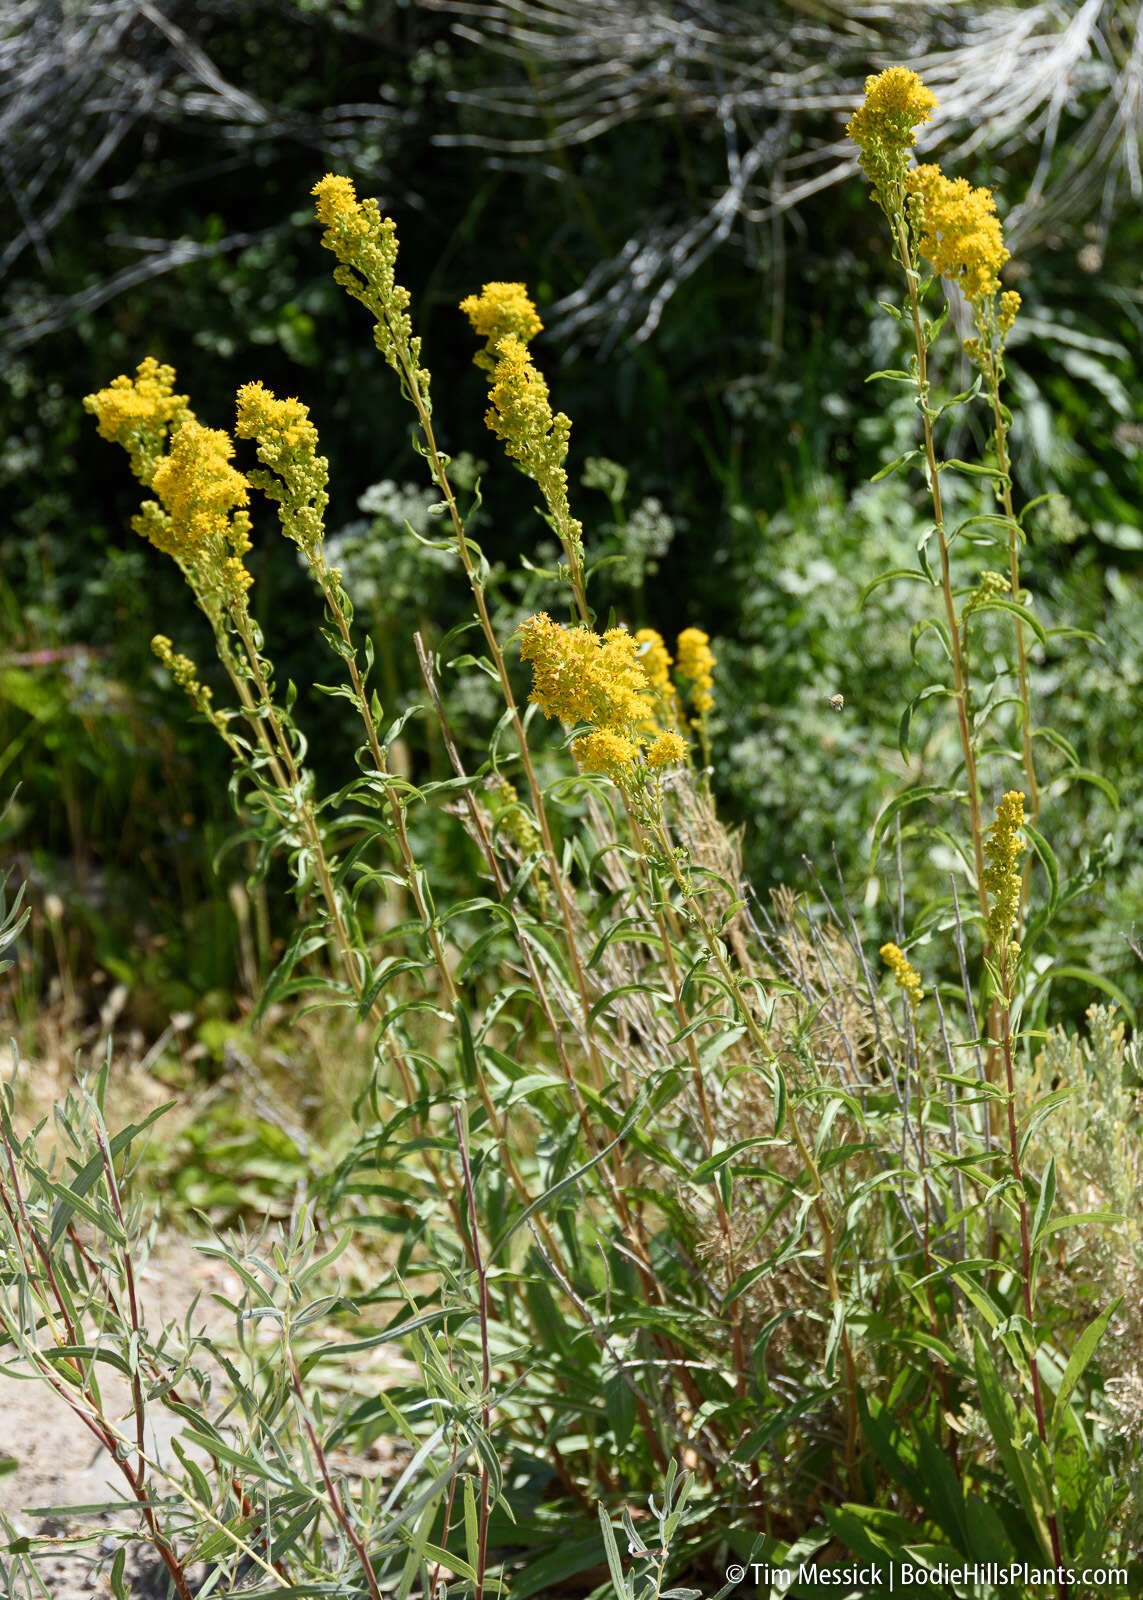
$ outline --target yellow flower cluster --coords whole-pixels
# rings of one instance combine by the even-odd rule
[[[646,751],[645,758],[648,768],[657,769],[678,764],[686,760],[687,746],[681,735],[676,730],[666,730],[658,733]]]
[[[468,318],[475,332],[486,341],[485,348],[474,356],[474,363],[491,372],[495,367],[501,340],[511,334],[525,344],[544,327],[525,286],[520,283],[491,282],[484,285],[479,295],[469,295],[458,307]]]
[[[990,828],[984,842],[984,851],[989,863],[983,873],[983,882],[990,908],[986,924],[988,937],[999,958],[1005,951],[1018,953],[1017,947],[1010,943],[1019,913],[1021,886],[1019,859],[1026,845],[1020,831],[1025,821],[1023,791],[1010,791],[1004,795],[996,810],[996,820]]]
[[[162,507],[162,517],[154,517],[153,503],[145,504],[135,525],[149,539],[180,562],[198,593],[218,592],[229,604],[236,604],[253,581],[242,560],[251,547],[249,517],[244,508],[249,500],[246,478],[229,464],[234,452],[233,442],[224,431],[205,428],[195,422],[187,422],[177,431],[168,454],[154,471],[152,486]]]
[[[860,166],[872,183],[876,199],[890,215],[900,208],[900,191],[917,127],[929,121],[939,102],[914,72],[904,67],[894,67],[865,79],[865,101],[846,125],[846,133],[861,149]]]
[[[647,732],[655,708],[647,677],[639,659],[636,639],[623,628],[613,628],[601,635],[583,625],[568,629],[542,613],[531,617],[521,628],[521,657],[532,665],[533,687],[529,698],[549,717],[557,717],[566,724],[589,723],[591,732],[576,740],[572,750],[582,770],[601,772],[621,782],[634,781],[646,744],[646,764],[658,770],[685,758],[685,745],[677,733],[661,732],[651,741]]]
[[[139,364],[135,379],[124,376],[115,377],[107,388],[85,397],[84,406],[96,419],[100,436],[125,448],[129,456],[133,473],[146,487],[151,487],[154,471],[163,457],[168,436],[185,422],[194,420],[187,396],[174,394],[175,369],[148,356]]]
[[[652,692],[661,699],[666,699],[672,692],[670,673],[673,661],[661,635],[655,629],[645,628],[637,631],[634,637],[639,648],[639,660]]]
[[[170,673],[176,685],[183,689],[197,710],[208,719],[232,748],[236,748],[233,737],[228,730],[226,716],[212,705],[212,691],[199,680],[197,667],[190,657],[174,651],[171,640],[163,634],[157,634],[151,639],[152,652]]]
[[[249,474],[249,482],[279,504],[279,518],[284,532],[312,562],[317,557],[323,538],[325,509],[328,503],[328,460],[317,454],[318,436],[306,406],[297,399],[279,399],[259,382],[244,384],[237,396],[237,437],[256,441],[259,458],[269,471]]]
[[[174,370],[147,358],[138,367],[136,378],[117,377],[109,387],[85,398],[85,407],[96,416],[101,435],[126,447],[135,473],[158,499],[145,501],[132,523],[134,530],[177,561],[209,614],[216,614],[219,604],[244,611],[251,577],[242,560],[251,547],[247,480],[230,463],[235,448],[227,433],[202,427],[194,418],[184,397],[173,395]]]
[[[713,671],[717,662],[709,647],[709,635],[697,628],[688,628],[679,634],[677,642],[679,676],[687,681],[691,703],[698,720],[702,720],[714,705],[713,688]]]
[[[327,173],[312,189],[317,219],[325,227],[321,243],[335,255],[339,263],[333,279],[368,308],[375,318],[374,342],[388,363],[408,382],[411,377],[427,406],[430,377],[420,365],[421,340],[413,335],[409,313],[410,293],[396,282],[395,269],[398,250],[395,221],[382,215],[375,199],[358,200],[352,179]]]
[[[966,179],[949,180],[936,164],[921,165],[908,173],[906,184],[919,237],[919,249],[940,276],[957,282],[972,304],[993,298],[999,287],[999,270],[1009,258],[991,190],[971,187]],[[1010,304],[1004,313],[1014,319],[1016,307]]]
[[[880,954],[907,998],[911,1007],[915,1009],[923,998],[924,991],[919,973],[912,965],[898,946],[890,941],[881,947]]]
[[[587,722],[599,727],[637,728],[652,712],[646,677],[638,661],[635,638],[624,628],[614,628],[601,635],[582,624],[571,629],[555,622],[544,612],[529,618],[520,629],[522,658],[533,665],[533,687],[530,698],[549,717],[556,717],[566,723]]]
[[[583,561],[582,524],[571,515],[565,466],[572,424],[564,412],[552,414],[548,385],[533,361],[526,344],[543,326],[525,286],[518,283],[487,283],[478,295],[468,296],[459,306],[486,345],[473,359],[490,374],[489,408],[484,417],[488,427],[504,444],[508,455],[541,488],[557,531],[574,566]]]

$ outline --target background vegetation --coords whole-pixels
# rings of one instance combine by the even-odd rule
[[[231,832],[220,753],[179,717],[146,648],[155,621],[173,614],[174,575],[151,571],[125,524],[131,491],[78,409],[81,395],[150,352],[177,365],[203,416],[225,425],[235,386],[257,374],[279,393],[304,393],[335,462],[330,525],[351,541],[370,517],[391,538],[410,509],[405,420],[322,265],[298,198],[326,167],[349,171],[394,214],[439,389],[456,397],[446,426],[478,439],[483,399],[455,304],[487,278],[527,280],[549,325],[543,356],[574,426],[573,484],[593,456],[621,457],[623,501],[575,484],[577,508],[595,542],[629,554],[610,590],[629,622],[707,628],[721,657],[713,779],[760,893],[837,855],[859,901],[872,820],[893,788],[901,663],[916,594],[890,588],[863,614],[856,604],[870,573],[906,562],[922,521],[908,484],[865,485],[909,426],[910,404],[870,406],[863,375],[884,363],[886,251],[839,141],[842,113],[871,63],[870,44],[838,9],[819,34],[796,5],[711,11],[701,35],[683,8],[551,7],[309,3],[138,9],[108,0],[98,6],[9,8],[4,112],[11,158],[2,377],[4,491],[0,778],[22,785],[4,834],[35,894],[62,902],[67,958],[81,983],[95,968],[130,982],[131,1004],[150,1029],[233,988],[240,941],[226,885],[245,875],[240,855],[211,864]],[[1057,724],[1120,790],[1120,814],[1089,790],[1082,817],[1099,887],[1076,910],[1093,968],[1122,984],[1133,960],[1120,935],[1095,932],[1097,896],[1115,930],[1130,930],[1143,890],[1129,819],[1138,812],[1136,720],[1119,712],[1136,687],[1143,616],[1139,591],[1138,208],[1131,204],[1137,131],[1123,90],[1134,10],[1111,4],[1086,18],[1046,76],[1037,65],[1069,10],[1021,31],[1021,12],[931,8],[914,36],[888,15],[880,43],[917,61],[930,49],[948,114],[938,136],[972,142],[976,181],[990,179],[990,150],[1004,148],[1000,197],[1025,310],[1010,352],[1018,487],[1065,496],[1043,507],[1025,570],[1038,607],[1100,632],[1103,644],[1036,667]],[[400,577],[373,542],[372,617],[390,703],[418,696],[409,625],[450,611],[447,575],[406,555]],[[307,678],[313,633],[302,577],[274,554],[254,553],[260,603],[285,626],[283,671]],[[492,559],[544,558],[528,490],[497,462],[498,517],[483,535]],[[807,64],[804,82],[774,107],[761,91],[783,50]],[[60,954],[40,943],[18,1004],[32,1010]],[[1002,45],[1019,88],[998,92],[984,66]],[[627,69],[595,72],[618,51]]]

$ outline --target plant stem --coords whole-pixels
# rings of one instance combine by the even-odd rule
[[[987,373],[994,426],[994,443],[998,467],[1003,475],[1000,480],[1002,505],[1008,524],[1008,549],[1011,598],[1017,606],[1023,602],[1020,582],[1018,524],[1015,516],[1007,442],[1008,432],[999,397],[1001,368],[990,348],[987,360]],[[1028,817],[1034,823],[1038,815],[1040,803],[1040,791],[1035,768],[1032,738],[1033,732],[1025,630],[1023,622],[1016,618],[1016,629],[1019,691],[1022,709],[1021,739],[1023,768],[1027,785]],[[1022,870],[1020,906],[1017,923],[1017,935],[1026,905],[1033,859],[1029,853]]]
[[[1018,1199],[1021,1243],[1021,1272],[1024,1309],[1029,1329],[1029,1365],[1038,1435],[1046,1450],[1048,1438],[1042,1389],[1038,1364],[1038,1341],[1035,1334],[1032,1250],[1028,1220],[1027,1198],[1019,1155],[1019,1143],[1015,1109],[1015,1090],[1011,1040],[1012,975],[1010,971],[1010,947],[1006,945],[1000,957],[1000,972],[1003,1001],[1000,1012],[1001,1038],[1007,1090],[1007,1113],[1011,1166]],[[1055,1511],[1053,1507],[1048,1512],[1048,1522],[1054,1560],[1058,1571],[1063,1567],[1062,1547]],[[1057,1581],[1058,1600],[1068,1600],[1070,1586],[1060,1577]]]
[[[486,1439],[490,1433],[491,1414],[488,1399],[491,1386],[491,1366],[489,1340],[489,1308],[487,1275],[479,1238],[479,1226],[474,1186],[465,1135],[459,1106],[453,1105],[454,1124],[460,1152],[469,1212],[472,1263],[477,1276],[482,1365],[482,1399],[481,1420]],[[489,1514],[489,1471],[486,1459],[481,1462],[478,1552],[476,1573],[475,1600],[484,1600]]]

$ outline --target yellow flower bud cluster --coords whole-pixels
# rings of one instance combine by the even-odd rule
[[[915,1009],[923,998],[924,992],[920,976],[918,972],[895,943],[889,942],[881,947],[880,954],[907,998],[911,1007]]]
[[[197,667],[191,658],[183,654],[175,652],[171,640],[163,634],[157,634],[151,639],[152,652],[170,673],[176,685],[183,689],[198,711],[207,717],[229,743],[231,738],[226,727],[226,719],[212,704],[212,691],[199,680]]]
[[[318,436],[306,406],[297,399],[279,399],[259,382],[244,384],[237,396],[237,437],[256,441],[259,458],[270,471],[250,473],[248,481],[278,503],[282,530],[312,562],[320,553],[324,530],[324,512],[328,502],[328,460],[317,454]]]
[[[1011,587],[1010,578],[1000,573],[986,570],[980,575],[976,588],[965,604],[962,613],[962,622],[967,620],[972,614],[994,600],[1010,593]]]
[[[983,851],[989,860],[982,877],[990,908],[986,923],[987,935],[1000,960],[1007,954],[1018,953],[1018,948],[1010,942],[1018,918],[1021,892],[1021,877],[1019,859],[1026,846],[1020,831],[1025,821],[1023,792],[1011,791],[1004,795],[996,810],[996,820],[987,832]]]
[[[174,370],[147,358],[138,366],[136,378],[117,377],[109,387],[85,398],[85,407],[96,416],[101,436],[121,443],[128,451],[134,472],[158,499],[145,501],[131,524],[135,531],[178,562],[209,614],[221,604],[245,612],[246,592],[253,580],[242,559],[251,548],[248,482],[230,463],[235,447],[226,432],[203,427],[195,419],[184,397],[173,395]]]
[[[210,701],[211,691],[199,682],[196,665],[190,657],[174,651],[172,641],[165,635],[157,634],[152,638],[151,645],[153,653],[170,673],[177,685],[185,690],[197,702],[200,698]]]
[[[997,327],[1002,336],[1007,334],[1013,326],[1021,304],[1021,296],[1015,291],[1008,290],[1002,293],[999,298],[997,313]]]
[[[971,187],[965,178],[949,180],[935,163],[917,167],[907,174],[906,184],[921,252],[940,276],[956,282],[972,304],[991,299],[999,289],[999,271],[1009,258],[991,190]]]
[[[915,141],[915,129],[929,121],[938,104],[937,99],[912,70],[902,67],[894,67],[865,79],[865,101],[847,124],[845,132],[861,149],[860,165],[873,186],[875,196],[888,214],[900,209],[901,192],[910,151]]]
[[[468,318],[475,332],[486,341],[485,348],[474,356],[474,363],[490,372],[494,370],[501,340],[511,334],[525,344],[543,329],[543,325],[524,284],[493,282],[484,285],[479,295],[469,295],[458,307]]]
[[[717,662],[709,647],[709,635],[697,628],[688,628],[679,634],[677,642],[678,660],[678,675],[686,682],[696,722],[703,720],[714,705],[713,688],[713,671]]]
[[[336,256],[339,264],[333,273],[336,282],[368,308],[375,320],[374,338],[378,350],[406,382],[412,380],[427,406],[430,376],[420,365],[421,340],[412,333],[409,292],[396,282],[395,269],[398,250],[395,221],[382,215],[375,199],[358,200],[352,179],[327,173],[312,189],[317,219],[325,227],[321,243]]]
[[[638,656],[637,640],[623,628],[613,628],[601,635],[582,625],[567,629],[542,612],[528,619],[520,630],[522,658],[532,665],[533,685],[530,698],[548,717],[558,717],[565,725],[588,724],[592,731],[576,740],[572,750],[582,770],[601,772],[626,785],[637,781],[644,747],[650,743],[645,763],[658,769],[683,759],[686,749],[678,734],[661,733],[651,741],[646,730],[655,709],[650,686]]]
[[[514,785],[506,779],[500,778],[493,787],[499,805],[496,812],[497,827],[503,827],[516,844],[525,857],[540,852],[542,848],[542,835],[532,815],[520,801]]]

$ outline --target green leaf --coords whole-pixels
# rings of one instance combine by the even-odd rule
[[[998,469],[978,463],[966,462],[955,457],[938,463],[938,471],[955,470],[977,477],[987,477],[1003,482],[1008,481],[1008,475]]]
[[[1043,625],[1031,612],[1028,608],[1006,598],[996,596],[978,603],[973,610],[974,615],[984,611],[995,610],[1004,611],[1018,618],[1021,623],[1026,624],[1043,644],[1048,644],[1047,635]]]
[[[1041,1237],[1047,1230],[1046,1225],[1050,1218],[1056,1192],[1056,1171],[1054,1156],[1049,1158],[1041,1184],[1032,1226],[1031,1242],[1033,1249]]]
[[[1073,746],[1064,736],[1054,729],[1046,727],[1036,727],[1031,734],[1033,739],[1040,738],[1051,744],[1062,752],[1071,766],[1078,767],[1080,763],[1078,754]]]
[[[1107,1306],[1087,1327],[1076,1342],[1057,1390],[1049,1424],[1049,1440],[1054,1439],[1071,1396],[1087,1367],[1109,1323],[1122,1301],[1121,1295]]]
[[[1077,1086],[1067,1086],[1049,1092],[1034,1103],[1022,1128],[1018,1151],[1019,1159],[1023,1162],[1027,1148],[1035,1132],[1056,1107],[1079,1092]]]
[[[629,1587],[623,1569],[618,1546],[608,1512],[602,1503],[597,1507],[603,1538],[606,1558],[617,1600],[629,1600],[633,1595],[633,1587]]]
[[[923,452],[919,449],[912,449],[884,466],[875,473],[869,481],[876,483],[898,470],[921,458]]]
[[[1085,967],[1065,965],[1052,965],[1037,980],[1033,990],[1048,986],[1054,981],[1061,978],[1069,978],[1086,983],[1111,995],[1119,1004],[1132,1028],[1136,1026],[1136,1013],[1134,1007],[1124,992],[1115,982]]]
[[[961,793],[940,785],[922,785],[910,788],[892,799],[880,814],[874,825],[870,862],[870,871],[875,867],[881,843],[888,828],[899,815],[908,807],[936,797],[963,798]]]
[[[1122,1223],[1127,1220],[1125,1214],[1105,1209],[1074,1213],[1047,1221],[1042,1230],[1043,1237],[1074,1227],[1098,1224],[1109,1226]]]
[[[1051,847],[1044,836],[1032,825],[1026,822],[1022,826],[1022,830],[1030,841],[1035,851],[1045,868],[1049,881],[1049,899],[1044,922],[1050,922],[1058,904],[1060,883],[1058,862]]]
[[[1077,767],[1068,773],[1061,776],[1066,780],[1073,779],[1089,783],[1100,789],[1106,796],[1115,810],[1119,811],[1119,800],[1118,793],[1113,784],[1101,774],[1086,768]]]
[[[934,580],[923,572],[913,568],[893,568],[881,574],[870,583],[865,586],[859,597],[857,610],[863,608],[870,595],[880,586],[900,579],[923,582],[933,585]]]
[[[915,379],[912,373],[899,369],[882,369],[871,373],[864,379],[866,383],[882,378],[898,381],[903,381],[915,386]]]
[[[912,697],[901,714],[898,730],[898,746],[905,761],[909,761],[909,734],[913,715],[916,708],[928,699],[936,695],[951,696],[952,692],[946,684],[931,684]]]

